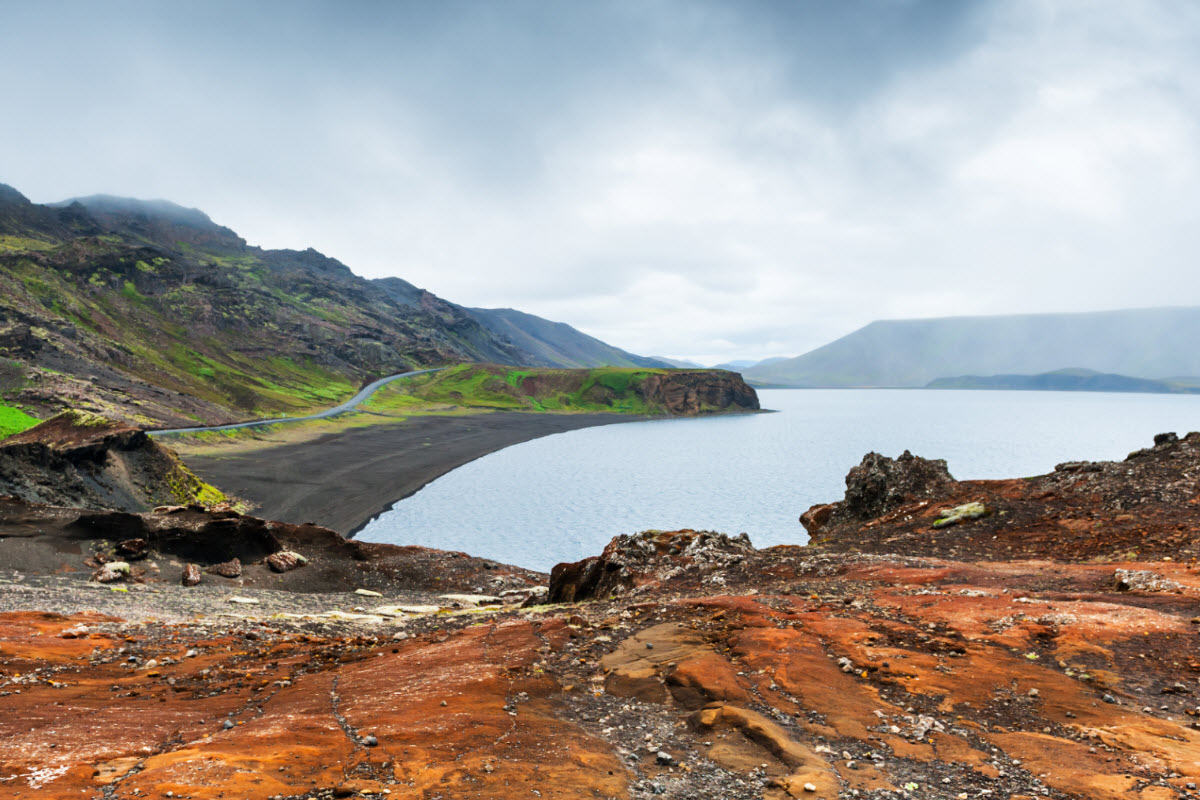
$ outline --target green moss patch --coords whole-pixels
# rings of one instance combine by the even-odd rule
[[[22,432],[38,424],[40,420],[29,415],[19,408],[12,406],[0,405],[0,439]]]

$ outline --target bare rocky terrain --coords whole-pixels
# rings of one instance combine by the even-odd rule
[[[0,506],[0,549],[6,567],[0,588],[0,792],[4,797],[451,798],[1058,798],[1170,800],[1200,797],[1200,575],[1195,562],[1200,479],[1200,435],[1166,436],[1120,463],[1065,463],[1049,475],[1010,481],[955,481],[937,461],[869,455],[847,478],[847,499],[804,513],[814,544],[757,550],[745,539],[698,531],[650,532],[615,538],[601,555],[542,575],[458,554],[341,541],[333,532],[196,509],[110,515],[10,501]],[[132,549],[129,573],[101,586],[90,576]],[[277,573],[267,560],[289,551],[308,562]],[[237,578],[214,574],[244,542]],[[199,586],[179,585],[187,562],[201,571]]]

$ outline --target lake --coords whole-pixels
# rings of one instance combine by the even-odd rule
[[[775,413],[660,420],[589,428],[545,437],[495,452],[446,474],[369,524],[358,535],[359,539],[457,550],[546,572],[556,563],[598,554],[613,536],[642,530],[690,528],[749,534],[756,547],[807,541],[797,517],[811,505],[842,499],[845,474],[871,450],[893,457],[908,449],[920,457],[944,458],[956,479],[1023,477],[1049,472],[1061,461],[1122,459],[1132,450],[1151,445],[1156,432],[1200,430],[1200,396],[1059,392],[881,390],[761,390],[761,404]]]

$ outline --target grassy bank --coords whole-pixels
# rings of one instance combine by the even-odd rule
[[[28,429],[38,424],[39,420],[29,415],[19,408],[11,406],[0,404],[0,440]]]
[[[364,404],[368,410],[377,412],[446,410],[461,408],[477,411],[496,410],[573,413],[618,413],[639,415],[664,413],[664,409],[646,402],[639,388],[650,375],[669,373],[664,369],[603,367],[590,369],[515,368],[488,364],[463,364],[441,371],[394,383],[379,392]]]

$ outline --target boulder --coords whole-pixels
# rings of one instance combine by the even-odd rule
[[[933,524],[934,529],[956,525],[962,522],[981,518],[989,514],[988,510],[983,503],[977,501],[942,510]]]
[[[130,575],[131,571],[131,567],[127,562],[119,561],[113,561],[102,565],[92,576],[92,580],[101,583],[111,583],[122,579]]]
[[[704,531],[682,530],[669,532],[651,531],[614,537],[599,557],[590,557],[577,562],[556,565],[551,573],[548,597],[549,602],[572,602],[624,594],[642,584],[677,577],[680,570],[692,567],[708,571],[739,561],[756,550],[745,533],[732,537],[723,534]]]
[[[240,559],[235,557],[228,561],[212,565],[205,570],[206,573],[232,579],[240,577],[242,573],[242,565]]]
[[[1121,591],[1167,592],[1183,588],[1180,583],[1164,578],[1159,574],[1149,570],[1116,569],[1113,581],[1116,590]]]
[[[272,571],[279,573],[286,573],[306,564],[307,560],[303,555],[290,551],[281,551],[271,555],[266,558],[266,563]]]
[[[851,469],[846,478],[846,491],[844,500],[838,506],[838,515],[859,520],[867,520],[881,516],[908,502],[934,498],[946,492],[955,482],[944,459],[927,459],[915,456],[906,450],[899,458],[892,459],[873,452],[868,453],[859,465]]]
[[[799,520],[803,526],[810,534],[814,534],[828,523],[832,516],[837,506],[836,504],[820,504],[812,507],[801,515]]]
[[[197,586],[201,581],[201,572],[199,567],[195,564],[187,564],[183,569],[181,579],[181,584],[186,587]]]

